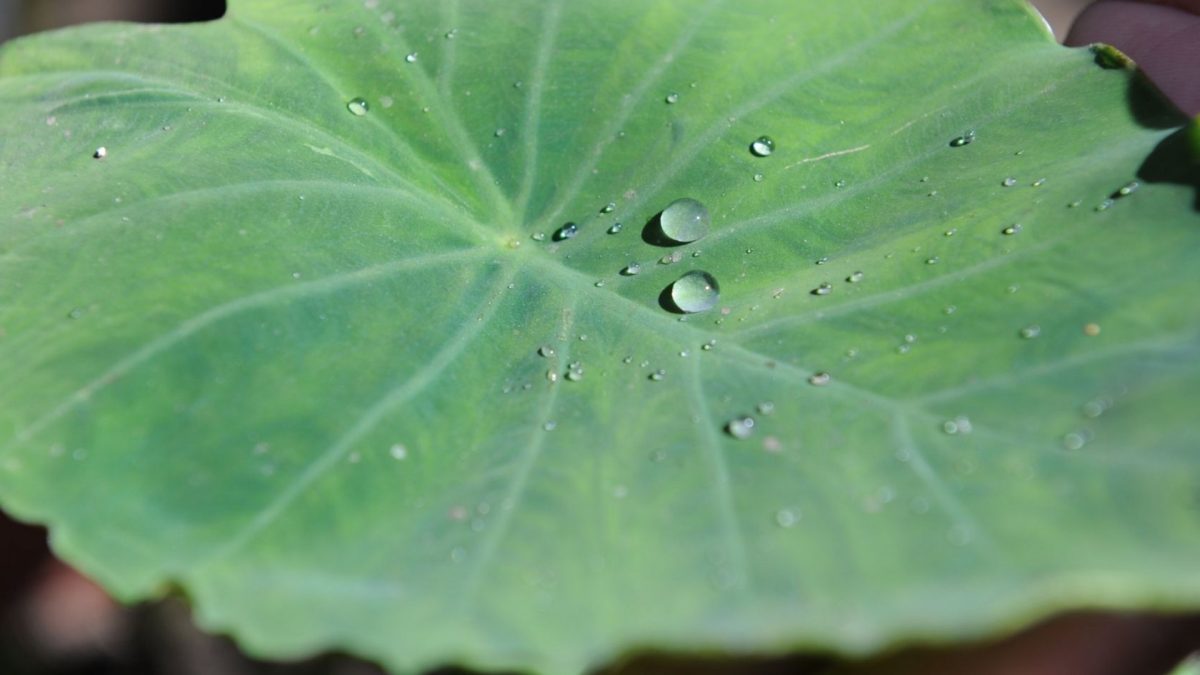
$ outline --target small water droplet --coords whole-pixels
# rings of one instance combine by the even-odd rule
[[[600,209],[600,213],[610,213],[614,211],[616,207],[616,202],[610,202]]]
[[[1002,234],[1007,235],[1014,235],[1018,233],[1022,230],[1022,224],[1014,224],[1007,227],[1002,230]]]
[[[350,100],[347,104],[347,108],[353,115],[360,116],[366,115],[369,109],[369,105],[365,99],[360,97]]]
[[[82,308],[73,308],[66,314],[67,318],[74,320],[82,317],[84,312]]]
[[[943,310],[944,314],[949,315],[953,314],[957,311],[957,307],[954,305],[947,305]]]
[[[640,273],[641,269],[640,263],[636,262],[631,262],[620,271],[621,275],[626,276],[634,276]]]
[[[616,234],[620,232],[623,228],[622,223],[616,222],[607,229],[607,234]]]
[[[1087,402],[1083,405],[1082,410],[1083,415],[1093,419],[1098,418],[1109,408],[1109,402],[1102,399],[1098,399]]]
[[[973,142],[976,136],[974,131],[969,131],[964,134],[951,140],[949,144],[952,147],[963,147]]]
[[[944,232],[944,236],[948,237],[952,237],[953,236],[957,233],[957,229],[955,228],[950,228]]]
[[[799,513],[790,509],[784,508],[777,511],[775,515],[775,521],[777,525],[783,528],[790,528],[796,525],[800,518]]]
[[[693,313],[707,311],[715,306],[719,298],[719,285],[716,279],[706,272],[694,270],[685,274],[673,283],[670,288],[671,299],[679,310],[686,313]]]
[[[535,232],[530,235],[532,240],[540,242],[546,239],[545,233],[541,232]]]
[[[861,271],[855,271],[846,278],[846,281],[850,283],[857,283],[861,281],[864,277],[864,273]]]
[[[1105,199],[1099,204],[1095,208],[1095,212],[1104,211],[1112,207],[1114,203],[1114,199]]]
[[[1076,200],[1071,202],[1067,205],[1068,207],[1069,208],[1075,208],[1079,207],[1082,203],[1082,201],[1080,200]]]
[[[408,63],[415,63],[418,59],[418,53],[414,51],[409,53],[405,57],[405,61]]]
[[[1137,181],[1131,181],[1117,190],[1116,194],[1121,197],[1127,196],[1133,193],[1140,187],[1140,183]]]
[[[537,353],[541,356],[547,358],[551,358],[556,355],[556,351],[553,346],[546,344],[538,348]]]
[[[577,382],[582,380],[584,376],[584,372],[581,366],[577,363],[571,365],[575,366],[568,369],[566,373],[566,379],[573,382]]]
[[[391,457],[397,460],[402,460],[406,459],[408,455],[408,451],[405,445],[398,443],[392,445],[389,450]]]
[[[674,242],[685,243],[696,241],[707,235],[710,227],[710,217],[707,208],[697,200],[689,198],[680,198],[670,203],[661,213],[659,217],[659,225],[663,234]]]
[[[93,159],[103,159],[107,157],[108,152],[106,147],[103,146],[96,148],[92,155]]]
[[[768,401],[764,401],[759,403],[756,407],[757,412],[762,415],[770,415],[775,411],[775,406],[773,402]]]
[[[558,373],[552,369],[548,369],[545,374],[546,379],[550,382],[553,383],[558,381]]]
[[[551,420],[544,423],[542,427],[544,431],[552,431],[556,429],[557,425],[555,421]]]
[[[1083,330],[1084,334],[1088,336],[1098,336],[1101,332],[1101,326],[1096,323],[1089,323],[1084,325]]]
[[[605,285],[605,281],[603,280],[596,280],[598,281],[594,282],[594,286],[598,288],[606,286]]]
[[[453,39],[457,36],[458,30],[457,28],[452,28],[443,35],[447,39]]]
[[[554,233],[553,238],[556,241],[563,241],[575,237],[578,233],[578,225],[573,222],[567,222]]]
[[[665,378],[667,373],[665,369],[658,369],[651,373],[647,378],[653,381],[661,381]]]
[[[823,265],[829,262],[829,256],[823,256],[819,258],[815,261],[816,266],[817,265]]]
[[[838,179],[834,184],[836,188],[842,188],[846,186],[846,181],[842,179]]]
[[[1039,178],[1031,183],[1031,187],[1040,187],[1045,184],[1047,178]]]
[[[1007,177],[1001,182],[1002,186],[1007,187],[1011,187],[1016,185],[1017,181],[1014,177]]]
[[[506,128],[497,128],[494,132],[494,137],[495,137],[499,138],[504,136],[506,132]]]
[[[1072,451],[1081,449],[1086,443],[1086,439],[1083,433],[1077,432],[1072,432],[1065,435],[1062,440],[1062,444],[1065,449]]]
[[[831,284],[827,282],[823,282],[811,291],[811,294],[819,296],[829,295],[832,292],[833,288]]]
[[[830,383],[832,378],[830,374],[826,372],[815,372],[808,379],[809,384],[815,386],[824,386]]]
[[[1038,337],[1041,332],[1040,326],[1033,324],[1020,329],[1019,334],[1022,339],[1032,339]]]
[[[933,256],[926,259],[925,262],[928,265],[934,265],[940,263],[940,257],[936,256]]]
[[[765,178],[763,174],[761,173],[757,173],[753,175],[753,181],[756,182],[762,182]]]
[[[755,425],[755,420],[749,416],[742,416],[729,421],[725,426],[725,431],[732,437],[739,440],[748,438],[752,435]]]
[[[773,139],[764,135],[752,141],[749,147],[751,153],[758,157],[767,157],[773,153],[775,146]]]
[[[664,101],[668,104],[672,104],[676,103],[679,99],[679,94],[674,92],[670,92],[672,93],[667,94]]]

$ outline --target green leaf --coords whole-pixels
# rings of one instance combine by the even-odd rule
[[[192,598],[203,626],[232,633],[255,654],[286,656],[342,648],[402,670],[452,663],[568,673],[638,648],[767,652],[809,647],[863,654],[906,639],[952,640],[1007,629],[1066,607],[1193,607],[1200,604],[1195,418],[1200,330],[1200,226],[1182,126],[1128,70],[1101,68],[1091,52],[1057,47],[1024,3],[711,1],[234,0],[224,20],[181,27],[98,25],[12,41],[0,55],[0,214],[0,501],[20,517],[50,524],[56,550],[129,601],[179,586]],[[655,213],[684,196],[708,207],[712,233],[684,247],[655,244]],[[694,269],[713,274],[722,294],[712,311],[680,316],[659,304],[673,280]],[[749,144],[763,134],[776,142],[771,156],[755,157]],[[756,422],[743,440],[724,429],[749,414]],[[558,242],[549,235],[570,220],[579,234]]]

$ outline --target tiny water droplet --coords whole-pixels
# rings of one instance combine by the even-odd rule
[[[631,262],[626,266],[622,269],[620,273],[624,276],[634,276],[640,273],[641,269],[640,263],[635,262]]]
[[[539,232],[535,232],[530,235],[532,240],[540,242],[546,239],[545,233]]]
[[[453,39],[457,36],[458,30],[457,28],[452,28],[443,35],[447,39]]]
[[[1062,440],[1063,447],[1068,450],[1072,451],[1081,449],[1085,445],[1087,440],[1083,434],[1079,432],[1072,432],[1065,435]]]
[[[670,203],[661,213],[659,217],[659,224],[663,234],[674,242],[685,243],[696,241],[708,234],[710,223],[710,217],[707,208],[697,200],[689,198],[680,198]]]
[[[753,181],[756,182],[762,182],[765,178],[763,174],[761,173],[757,173],[753,175]]]
[[[676,103],[679,99],[679,94],[674,92],[670,92],[672,93],[667,94],[664,101],[668,104],[672,104]]]
[[[775,146],[774,140],[765,135],[759,137],[752,142],[749,147],[752,154],[758,157],[767,157],[773,153]]]
[[[547,432],[552,431],[556,428],[557,424],[556,422],[551,420],[544,423],[542,428]]]
[[[1007,177],[1001,182],[1002,186],[1007,187],[1011,187],[1016,185],[1017,181],[1014,177]]]
[[[777,525],[783,528],[790,528],[796,525],[800,517],[798,513],[790,509],[783,508],[777,511],[775,515],[775,521]]]
[[[1101,328],[1099,324],[1095,323],[1089,323],[1084,325],[1083,330],[1084,334],[1088,336],[1098,336],[1101,332]]]
[[[808,379],[809,384],[816,386],[824,386],[830,383],[832,378],[830,374],[825,372],[815,372]]]
[[[940,263],[940,258],[937,256],[933,256],[926,259],[925,262],[928,265],[934,265]]]
[[[1080,200],[1076,200],[1072,202],[1071,202],[1067,205],[1069,209],[1070,208],[1075,208],[1079,207],[1082,203],[1082,201]]]
[[[1140,187],[1140,183],[1137,181],[1132,181],[1121,187],[1117,192],[1117,195],[1122,197],[1130,195]]]
[[[823,265],[829,262],[829,256],[823,256],[819,258],[815,261],[816,266],[817,265]]]
[[[92,155],[93,159],[103,159],[107,156],[108,152],[106,147],[103,146],[96,148]]]
[[[846,186],[846,181],[842,179],[838,179],[834,184],[836,188],[842,188]]]
[[[582,368],[579,364],[573,364],[575,367],[568,369],[566,373],[566,379],[573,382],[577,382],[583,379],[584,375],[584,372]]]
[[[84,312],[81,308],[72,308],[67,314],[67,318],[74,320],[82,317]]]
[[[686,313],[693,313],[707,311],[715,306],[719,298],[719,285],[716,279],[705,271],[693,270],[683,275],[671,285],[670,292],[671,299],[679,310]]]
[[[414,51],[409,53],[405,57],[405,61],[408,63],[415,63],[418,59],[418,53]]]
[[[594,286],[598,288],[606,286],[605,285],[605,281],[603,280],[596,280],[598,281],[594,282]]]
[[[1109,401],[1098,399],[1086,402],[1082,408],[1082,412],[1086,417],[1094,419],[1100,417],[1110,406]]]
[[[1014,235],[1018,233],[1022,230],[1022,224],[1014,224],[1007,227],[1002,230],[1002,234],[1007,235]]]
[[[607,229],[607,234],[616,234],[620,232],[623,228],[622,223],[616,222]]]
[[[1114,203],[1114,199],[1105,199],[1099,204],[1095,208],[1095,212],[1104,211],[1112,207]]]
[[[1047,178],[1039,178],[1031,183],[1031,187],[1040,187],[1045,184]]]
[[[557,382],[558,378],[558,375],[556,371],[552,369],[546,370],[545,376],[548,381],[552,383]]]
[[[616,207],[616,202],[610,202],[601,208],[601,213],[610,213],[614,211]]]
[[[855,271],[846,278],[846,281],[850,283],[857,283],[861,281],[864,277],[864,273],[861,271]]]
[[[831,293],[833,288],[831,284],[827,282],[823,282],[811,291],[811,294],[819,296],[827,295]]]
[[[494,136],[498,138],[504,136],[506,132],[506,128],[497,128],[494,132]]]
[[[953,236],[957,233],[957,229],[955,228],[950,228],[944,232],[944,236],[948,237],[952,237]]]
[[[408,455],[408,451],[405,445],[397,443],[391,446],[389,453],[391,457],[397,460],[402,460],[406,459]]]
[[[551,358],[556,355],[556,351],[553,346],[546,344],[538,348],[537,353],[541,356],[545,358]]]
[[[350,100],[347,104],[347,108],[353,115],[360,116],[366,115],[369,109],[369,105],[365,99],[360,97]]]
[[[969,131],[964,134],[951,140],[949,144],[952,147],[963,147],[973,142],[976,136],[974,131]]]
[[[764,401],[759,403],[756,407],[757,412],[762,415],[770,415],[775,411],[775,406],[773,402],[768,401]]]
[[[1041,332],[1040,326],[1033,324],[1020,329],[1019,334],[1022,339],[1032,339],[1038,337]]]
[[[662,381],[665,377],[667,373],[665,369],[658,369],[651,373],[647,378],[653,381]]]
[[[575,237],[578,233],[578,225],[573,222],[567,222],[554,233],[553,238],[556,241],[563,241]]]
[[[755,420],[749,416],[742,416],[729,421],[725,426],[725,431],[732,437],[739,440],[748,438],[752,435],[755,425]]]

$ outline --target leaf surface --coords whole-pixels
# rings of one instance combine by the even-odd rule
[[[448,662],[569,673],[637,648],[763,652],[808,647],[863,653],[906,639],[952,640],[1004,629],[1066,607],[1195,607],[1200,601],[1195,419],[1200,327],[1200,225],[1185,125],[1126,71],[1055,45],[1023,3],[727,1],[233,0],[228,16],[210,24],[169,27],[100,24],[13,41],[0,52],[0,215],[0,502],[19,516],[50,524],[56,549],[126,600],[149,597],[176,583],[193,598],[202,623],[272,657],[343,648],[404,671]],[[708,207],[712,232],[689,245],[662,246],[655,214],[684,196]],[[721,298],[710,312],[671,312],[671,283],[693,269],[716,277]],[[776,148],[761,158],[749,146],[765,134]],[[579,234],[555,240],[568,221]]]

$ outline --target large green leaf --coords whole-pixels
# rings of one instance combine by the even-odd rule
[[[810,646],[862,653],[902,640],[971,637],[1067,607],[1196,607],[1200,602],[1196,397],[1200,374],[1200,227],[1183,125],[1124,68],[1056,45],[1021,2],[485,0],[235,0],[226,19],[187,27],[99,25],[11,42],[0,59],[3,182],[0,251],[0,501],[19,516],[51,524],[56,549],[126,599],[149,597],[176,583],[192,597],[203,625],[235,634],[254,653],[281,656],[341,647],[401,669],[451,662],[568,672],[636,648],[762,651]],[[650,221],[670,201],[697,198],[711,211],[712,234],[684,247],[659,246]],[[722,293],[713,311],[685,316],[665,310],[659,295],[687,270],[714,274]],[[749,413],[758,421],[748,439],[735,438],[724,425]],[[556,242],[549,235],[569,220],[580,224],[577,237]],[[777,144],[768,158],[748,149],[764,133]],[[1104,201],[1139,175],[1140,190]]]

